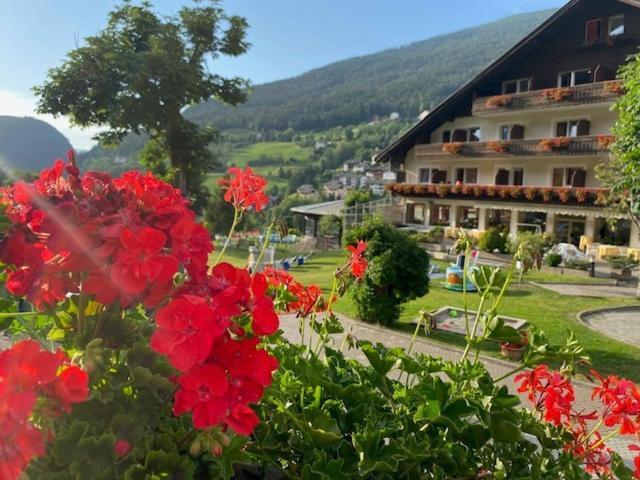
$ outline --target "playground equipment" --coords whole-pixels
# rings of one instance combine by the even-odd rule
[[[466,259],[464,254],[458,255],[456,263],[446,269],[446,275],[445,288],[454,291],[463,291],[465,287],[463,279],[464,271],[464,267]],[[478,251],[473,251],[471,254],[471,259],[468,266],[468,272],[466,284],[466,292],[472,292],[477,291],[476,287],[469,276],[469,274],[476,266],[478,255]]]

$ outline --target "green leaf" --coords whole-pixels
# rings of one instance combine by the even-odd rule
[[[516,424],[499,414],[491,414],[490,419],[489,429],[494,442],[515,443],[522,439],[520,428]]]
[[[418,422],[425,420],[432,420],[440,415],[441,412],[439,402],[434,399],[428,400],[424,404],[419,406],[414,416],[414,421]]]
[[[376,372],[382,376],[386,376],[393,367],[396,362],[396,358],[390,355],[390,350],[378,343],[375,347],[370,343],[368,342],[363,342],[359,344],[361,349]]]

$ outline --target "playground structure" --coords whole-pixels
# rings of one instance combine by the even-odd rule
[[[474,250],[471,254],[471,258],[467,270],[466,286],[463,279],[464,273],[464,268],[466,259],[464,254],[458,255],[456,262],[446,269],[445,289],[462,292],[466,288],[466,292],[474,292],[478,290],[470,278],[470,273],[475,269],[478,258],[478,251]]]

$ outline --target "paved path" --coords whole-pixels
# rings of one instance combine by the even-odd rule
[[[411,342],[411,335],[377,326],[363,323],[343,316],[339,316],[347,333],[349,333],[359,340],[367,340],[373,342],[379,342],[389,347],[397,347],[408,348]],[[413,352],[422,353],[447,360],[458,360],[461,356],[463,350],[432,341],[419,336],[413,346]],[[575,407],[579,410],[589,411],[594,410],[594,404],[591,400],[591,385],[585,382],[573,381],[576,398]],[[501,376],[513,370],[516,364],[483,355],[480,359],[494,378]],[[298,329],[298,321],[294,315],[282,315],[281,320],[281,327],[286,338],[294,342],[300,342],[300,335]],[[630,466],[633,458],[627,447],[632,439],[617,438],[608,442],[609,446],[615,449]],[[365,355],[360,350],[351,350],[346,354],[368,365]],[[340,347],[345,334],[333,335],[331,339],[335,347]],[[513,393],[517,393],[514,387],[512,377],[503,382]],[[527,405],[528,401],[523,398],[523,405]]]
[[[586,312],[580,315],[582,321],[589,326],[597,330],[603,334],[629,344],[640,347],[640,305],[635,306],[630,306],[598,310],[591,312]]]
[[[570,296],[603,297],[609,298],[614,297],[636,297],[637,287],[627,287],[603,284],[571,284],[549,283],[544,283],[530,282],[533,284],[544,289],[553,291],[560,294]]]

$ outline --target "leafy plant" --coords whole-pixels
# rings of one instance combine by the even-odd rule
[[[492,227],[480,233],[478,240],[478,247],[482,250],[488,252],[494,252],[496,249],[500,252],[505,252],[508,237],[504,231],[494,227]]]
[[[630,256],[619,255],[615,256],[609,256],[603,257],[611,267],[613,269],[620,270],[631,269],[637,267],[640,263],[639,261]]]
[[[567,268],[586,271],[588,270],[590,266],[590,262],[588,260],[574,259],[569,259],[565,261],[565,267]]]
[[[369,262],[369,267],[363,280],[352,287],[351,292],[356,305],[358,318],[370,322],[378,322],[384,324],[392,324],[398,319],[404,302],[421,296],[428,292],[429,284],[428,274],[430,261],[427,253],[407,234],[385,223],[382,219],[374,217],[346,232],[345,243],[353,246],[360,238],[368,243],[366,257]]]
[[[556,253],[550,252],[546,254],[544,258],[545,264],[551,267],[555,267],[559,266],[562,262],[562,256],[558,253]]]

